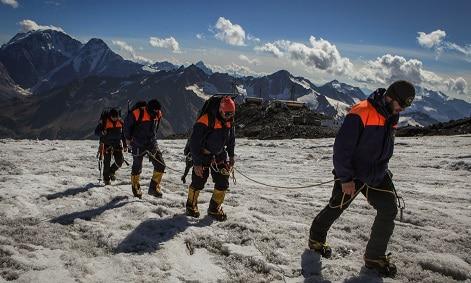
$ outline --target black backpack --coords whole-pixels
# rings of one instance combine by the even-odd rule
[[[219,110],[219,106],[221,102],[222,98],[226,95],[213,95],[208,99],[206,100],[198,114],[196,121],[204,115],[207,114],[208,116],[208,128],[210,129],[214,129],[216,118],[218,114]],[[190,139],[189,137],[188,139],[184,149],[184,155],[188,155],[190,152]],[[232,119],[231,122],[231,126],[234,127],[234,124]],[[211,131],[209,131],[206,136],[210,134]],[[190,137],[191,137],[191,131],[190,133]],[[222,124],[225,125],[225,123]]]
[[[105,107],[102,111],[100,115],[100,121],[103,126],[106,125],[106,122],[109,117],[110,119],[110,112],[113,108],[114,109],[118,112],[119,118],[121,118],[121,109],[118,107]]]

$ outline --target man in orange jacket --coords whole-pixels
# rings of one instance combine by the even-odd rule
[[[125,121],[124,133],[127,144],[131,147],[133,158],[131,177],[132,192],[135,197],[142,198],[142,192],[140,186],[140,175],[142,171],[142,164],[144,155],[148,155],[149,159],[152,163],[154,167],[152,178],[149,185],[148,193],[158,198],[162,198],[161,183],[166,166],[157,143],[157,131],[162,118],[161,105],[155,98],[142,106],[137,107],[128,114]]]
[[[371,230],[371,235],[364,255],[365,267],[375,269],[385,276],[394,277],[397,271],[395,266],[390,260],[390,256],[386,254],[387,245],[394,229],[394,220],[397,213],[396,200],[392,180],[388,170],[388,163],[393,154],[395,128],[399,118],[399,113],[411,105],[415,96],[415,88],[411,83],[404,81],[396,81],[387,89],[379,89],[372,93],[367,99],[354,105],[344,121],[335,139],[333,160],[334,166],[335,183],[329,203],[314,219],[310,231],[309,248],[318,252],[324,257],[329,258],[332,252],[331,248],[326,244],[326,238],[329,228],[348,206],[359,190],[367,197],[369,203],[378,211]],[[365,190],[366,187],[378,188],[384,191],[371,189]]]
[[[123,133],[123,120],[119,117],[119,113],[117,109],[113,108],[102,118],[95,130],[96,135],[100,136],[100,147],[103,147],[104,158],[103,162],[104,166],[103,171],[103,178],[105,185],[108,185],[115,180],[115,173],[122,165],[124,160],[123,151],[127,151],[127,145]],[[112,155],[114,158],[114,163],[110,166]]]

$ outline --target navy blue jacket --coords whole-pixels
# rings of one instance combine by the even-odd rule
[[[131,140],[133,146],[142,147],[154,146],[157,142],[157,130],[159,122],[162,116],[160,111],[157,112],[157,115],[151,115],[145,106],[144,107],[138,108],[134,110],[128,114],[125,120],[124,127],[124,135],[126,139]]]
[[[210,160],[211,156],[216,156],[216,160],[220,162],[227,160],[227,154],[230,158],[234,157],[235,139],[235,132],[231,122],[221,122],[225,120],[219,117],[215,118],[214,125],[211,129],[210,127],[208,114],[204,114],[198,119],[193,128],[192,134],[190,138],[190,149],[194,165],[206,165]],[[210,152],[209,154],[203,154],[204,149]]]
[[[345,119],[335,139],[333,160],[335,173],[336,177],[343,183],[354,180],[358,180],[372,186],[379,185],[383,180],[385,176],[389,161],[392,156],[394,148],[394,135],[399,116],[390,114],[385,103],[385,89],[378,89],[368,97],[368,99],[355,104]]]
[[[107,146],[111,146],[121,148],[121,141],[125,146],[125,141],[122,128],[124,124],[122,120],[118,119],[117,121],[112,121],[109,117],[105,122],[104,126],[102,121],[98,124],[95,129],[95,135],[100,136],[100,142],[103,142]],[[103,135],[103,130],[106,130],[105,134]]]

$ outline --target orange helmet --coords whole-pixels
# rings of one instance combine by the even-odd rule
[[[221,100],[219,108],[219,111],[223,113],[234,113],[236,109],[235,103],[230,96],[224,96]]]

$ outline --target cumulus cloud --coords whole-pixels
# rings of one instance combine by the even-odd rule
[[[202,39],[206,38],[204,36],[204,34],[198,33],[197,35],[196,33],[196,38],[201,40]]]
[[[445,81],[446,86],[447,84],[448,89],[457,93],[462,94],[466,94],[467,90],[467,83],[465,79],[461,77],[455,78],[457,79],[450,78],[446,80]]]
[[[181,52],[180,51],[180,47],[179,44],[175,39],[174,37],[164,38],[154,37],[150,37],[149,44],[154,47],[164,48],[172,50],[172,52],[177,53]]]
[[[367,66],[359,70],[354,77],[354,79],[360,82],[385,84],[389,84],[397,80],[407,80],[415,84],[420,84],[422,81],[422,71],[423,65],[421,61],[414,59],[408,60],[401,56],[386,54],[386,55],[376,58],[376,60],[371,60],[367,62]]]
[[[37,30],[45,30],[49,29],[63,32],[65,31],[62,28],[51,25],[40,25],[38,24],[34,21],[27,19],[19,22],[19,24],[24,32],[27,32]]]
[[[113,45],[117,46],[120,50],[124,52],[134,61],[144,64],[151,64],[152,62],[151,60],[142,56],[137,55],[133,47],[127,43],[123,41],[117,40],[113,40],[112,43]]]
[[[240,46],[244,46],[246,37],[244,29],[240,25],[231,23],[231,21],[223,17],[219,17],[219,18],[214,26],[215,37],[220,40],[228,44],[233,45]]]
[[[237,76],[252,76],[257,77],[261,76],[266,75],[265,73],[261,73],[254,71],[248,67],[239,65],[234,63],[231,63],[233,64],[223,66],[215,65],[208,65],[214,72],[225,73],[226,73]]]
[[[451,42],[445,40],[446,32],[441,30],[437,30],[430,33],[418,32],[419,37],[418,35],[417,39],[419,44],[423,47],[433,49],[436,53],[438,59],[442,53],[446,51],[450,51],[458,53],[464,55],[464,59],[471,62],[471,43],[464,46]]]
[[[435,46],[437,46],[441,44],[446,35],[446,32],[441,30],[437,30],[428,34],[423,32],[418,32],[418,36],[417,39],[419,44],[424,47],[431,48]]]
[[[17,1],[15,0],[0,0],[1,3],[12,7],[13,8],[17,8],[19,5]]]
[[[260,64],[260,61],[257,59],[256,58],[252,59],[249,58],[245,55],[241,54],[240,56],[239,54],[239,59],[246,62],[250,64],[256,65]]]
[[[271,54],[272,55],[277,58],[279,58],[283,56],[283,52],[273,43],[267,43],[261,46],[256,46],[254,49],[254,50]]]
[[[446,79],[431,71],[424,69],[422,61],[415,59],[407,59],[401,56],[387,54],[373,60],[367,61],[365,66],[361,68],[353,75],[353,79],[359,82],[366,83],[370,85],[381,85],[385,87],[397,80],[407,80],[414,84],[443,91],[450,91],[461,94],[465,94],[467,90],[467,81],[461,77],[455,79],[451,78]]]
[[[348,58],[342,57],[335,45],[324,39],[317,39],[312,35],[309,40],[310,46],[303,43],[287,41],[288,40],[279,40],[272,43],[267,43],[262,46],[255,47],[255,51],[261,51],[269,53],[278,58],[285,57],[295,62],[302,62],[305,66],[310,67],[335,74],[346,74],[350,72],[353,67],[353,65]]]
[[[248,34],[247,37],[248,40],[254,42],[254,43],[258,43],[262,40],[261,39],[250,34]]]

